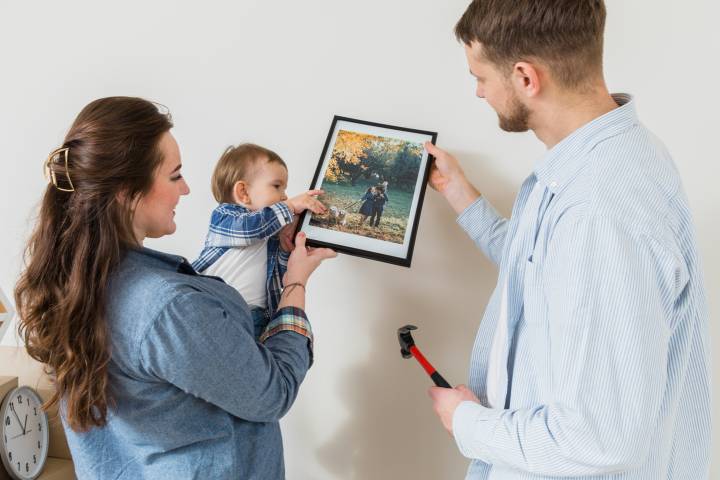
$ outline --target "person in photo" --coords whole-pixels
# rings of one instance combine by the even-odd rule
[[[385,205],[389,200],[389,199],[386,193],[386,186],[382,184],[375,187],[376,190],[373,198],[372,211],[370,218],[370,225],[377,228],[379,226],[380,220],[382,216]]]
[[[360,225],[364,224],[368,217],[372,216],[374,208],[374,199],[376,195],[376,187],[370,186],[366,191],[361,199],[362,203],[359,212],[361,216]]]

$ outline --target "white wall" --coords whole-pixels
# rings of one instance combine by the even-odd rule
[[[45,185],[40,163],[58,145],[76,114],[90,100],[107,95],[137,95],[166,104],[173,114],[191,195],[183,199],[177,211],[178,233],[146,245],[194,258],[201,246],[213,201],[208,186],[213,164],[226,145],[249,140],[273,148],[289,163],[291,193],[308,188],[333,114],[439,131],[438,144],[459,156],[469,176],[504,214],[509,214],[517,189],[544,148],[531,134],[513,135],[500,132],[492,109],[474,97],[474,86],[452,28],[469,0],[350,0],[206,2],[140,1],[113,2],[0,2],[0,163],[2,221],[0,287],[10,295],[20,267],[20,254],[32,223],[33,210]],[[428,191],[411,270],[345,256],[325,264],[311,280],[308,309],[316,335],[316,360],[291,414],[283,421],[288,479],[322,479],[461,478],[467,465],[432,413],[426,391],[428,380],[416,364],[400,358],[395,330],[410,321],[420,327],[416,341],[451,383],[464,382],[474,334],[497,273],[456,226],[450,209],[435,192]],[[608,0],[606,67],[610,88],[635,93],[641,119],[667,143],[681,172],[695,217],[713,319],[719,312],[720,269],[718,215],[717,95],[719,38],[715,24],[720,12],[713,0]],[[8,332],[2,343],[15,344],[15,336]],[[719,324],[713,320],[713,335],[718,338]]]

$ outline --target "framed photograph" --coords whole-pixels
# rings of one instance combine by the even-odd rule
[[[328,209],[326,214],[320,216],[306,211],[300,219],[298,230],[307,233],[307,245],[331,248],[339,252],[408,267],[411,263],[415,239],[432,158],[423,147],[425,141],[436,142],[438,133],[382,124],[338,116],[334,116],[310,189],[323,189],[325,193],[318,198]]]
[[[7,329],[9,328],[10,322],[14,314],[12,306],[2,290],[0,288],[0,339],[1,341]]]

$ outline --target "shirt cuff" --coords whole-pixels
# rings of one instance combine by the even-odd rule
[[[461,228],[472,238],[478,238],[492,227],[502,217],[488,201],[481,196],[471,204],[457,217],[456,221]]]
[[[453,414],[452,423],[453,436],[462,455],[470,459],[476,459],[488,462],[489,452],[488,446],[492,441],[492,431],[498,419],[498,410],[489,409],[476,402],[466,401],[460,403]]]
[[[280,224],[284,226],[292,222],[293,218],[293,214],[288,205],[284,202],[279,202],[269,206],[275,213],[277,217]]]
[[[304,336],[309,340],[311,353],[313,345],[313,336],[310,324],[304,311],[297,307],[284,307],[277,310],[258,340],[263,343],[272,336],[284,331],[289,331],[297,333]]]

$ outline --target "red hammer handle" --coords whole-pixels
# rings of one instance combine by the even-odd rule
[[[428,375],[432,375],[436,370],[430,363],[423,355],[416,346],[412,345],[409,349],[410,352],[414,357],[421,365],[424,368]]]
[[[409,349],[410,352],[414,357],[421,365],[437,386],[447,388],[452,388],[448,382],[442,377],[430,363],[422,354],[417,347],[413,345]]]

